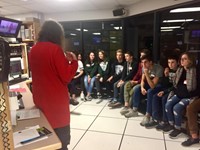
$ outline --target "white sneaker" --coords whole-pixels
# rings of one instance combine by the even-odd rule
[[[85,98],[85,97],[83,92],[81,92],[80,97],[83,102]]]
[[[144,116],[144,117],[140,124],[141,126],[145,126],[145,124],[149,123],[151,119],[151,117]]]

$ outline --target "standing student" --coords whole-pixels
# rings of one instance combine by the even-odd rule
[[[74,76],[76,72],[78,64],[76,57],[73,53],[66,52],[66,56],[64,53],[62,47],[64,43],[64,32],[62,26],[58,22],[51,20],[45,21],[39,33],[38,41],[33,47],[30,52],[30,64],[32,75],[32,83],[33,99],[35,104],[44,114],[62,143],[62,147],[61,150],[68,150],[67,146],[70,142],[70,121],[69,98],[69,94],[68,90],[66,86],[71,80]]]

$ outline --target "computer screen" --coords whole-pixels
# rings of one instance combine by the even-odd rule
[[[0,36],[5,37],[17,37],[18,34],[21,26],[21,21],[10,19],[8,18],[0,17]]]
[[[15,58],[10,58],[10,77],[17,78],[15,77],[20,77],[21,75],[22,68],[21,61],[22,61],[21,57],[17,57]]]

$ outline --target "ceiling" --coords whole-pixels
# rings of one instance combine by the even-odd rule
[[[99,10],[116,9],[122,7],[127,7],[134,4],[138,2],[145,1],[143,0],[0,0],[0,15],[3,16],[20,14],[29,13],[36,13],[34,12],[41,13],[45,13],[43,14],[50,13],[55,13],[71,11],[76,11],[95,10]]]

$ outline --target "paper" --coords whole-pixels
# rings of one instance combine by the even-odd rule
[[[18,110],[17,113],[17,119],[20,120],[27,119],[36,118],[40,117],[40,113],[39,109],[21,109],[23,110]]]
[[[9,98],[10,110],[15,110],[19,109],[18,100],[16,95],[15,97],[11,97]]]
[[[32,129],[27,129],[16,132],[13,133],[14,143],[15,146],[21,144],[20,142],[31,139],[35,138],[40,136],[36,129],[37,128],[30,128]]]
[[[12,125],[17,125],[16,116],[16,110],[10,110],[11,114],[11,121]]]

